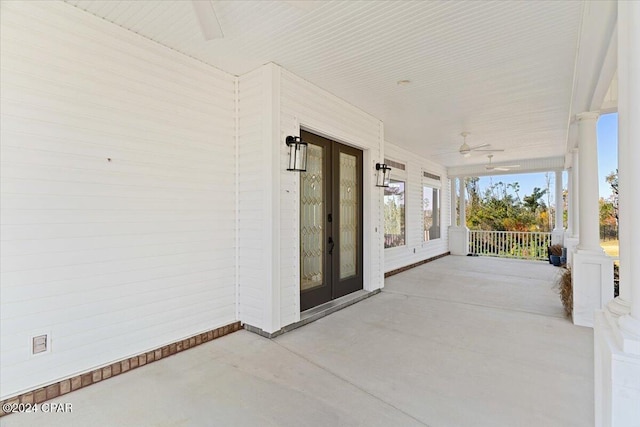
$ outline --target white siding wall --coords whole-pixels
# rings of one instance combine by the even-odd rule
[[[385,261],[384,270],[386,272],[442,254],[448,251],[448,227],[450,220],[450,188],[445,168],[435,163],[387,142],[385,146],[385,157],[405,164],[407,179],[405,190],[406,230],[406,246],[385,249],[384,256]],[[441,238],[424,242],[422,215],[422,196],[423,170],[441,176],[441,191],[440,195],[441,209]]]
[[[364,188],[364,288],[371,291],[383,287],[382,264],[383,260],[382,197],[382,189],[375,187],[375,162],[382,162],[384,141],[382,122],[339,98],[283,69],[281,73],[280,120],[280,138],[277,142],[280,152],[280,223],[280,299],[281,327],[299,320],[300,309],[299,300],[299,174],[286,171],[288,152],[284,140],[287,135],[299,135],[300,127],[315,133],[363,150]]]
[[[1,387],[3,397],[235,321],[235,78],[65,4],[56,2],[1,2],[2,49],[1,134],[2,183],[1,240]],[[30,337],[43,332],[51,334],[52,353],[30,356]]]
[[[267,244],[265,230],[272,227],[265,213],[266,195],[265,190],[267,167],[264,160],[264,146],[268,144],[263,137],[263,122],[267,119],[263,113],[263,104],[268,95],[264,86],[264,69],[260,69],[239,77],[238,92],[238,188],[239,208],[238,212],[239,254],[238,260],[239,302],[239,318],[244,322],[257,327],[263,328],[264,306],[266,297],[267,265],[270,261],[266,248]]]
[[[239,122],[238,152],[239,186],[239,312],[241,321],[269,332],[280,330],[278,249],[281,236],[277,227],[279,212],[278,180],[280,176],[279,165],[279,90],[280,68],[274,64],[268,64],[239,78],[239,100],[238,104]]]

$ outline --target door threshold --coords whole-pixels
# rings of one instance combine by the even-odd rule
[[[279,330],[272,333],[268,333],[259,328],[254,327],[250,325],[245,324],[245,329],[258,334],[267,338],[274,338],[284,333],[298,328],[347,307],[381,292],[380,288],[373,291],[360,290],[312,308],[302,312],[299,321],[284,327]]]
[[[380,288],[371,292],[364,290],[360,290],[346,295],[301,312],[301,320],[297,323],[305,321],[311,322],[339,310],[363,300],[380,292]]]

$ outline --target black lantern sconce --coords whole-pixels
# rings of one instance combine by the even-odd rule
[[[391,168],[386,165],[387,164],[376,163],[376,169],[377,173],[376,184],[377,187],[389,187],[390,175]]]
[[[306,172],[307,152],[308,144],[300,139],[300,137],[294,136],[286,136],[286,143],[289,148],[289,161],[287,171],[295,171]]]

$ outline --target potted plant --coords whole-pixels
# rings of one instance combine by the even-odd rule
[[[549,246],[548,250],[549,254],[549,259],[551,263],[555,266],[560,266],[561,264],[561,257],[563,252],[563,248],[562,245],[558,244],[554,244],[554,245]]]

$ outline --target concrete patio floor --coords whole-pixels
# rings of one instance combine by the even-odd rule
[[[449,256],[386,279],[384,292],[270,341],[243,330],[54,400],[73,404],[72,414],[14,414],[0,419],[0,425],[8,427],[37,425],[56,426],[385,426],[593,426],[593,330],[575,326],[564,315],[553,283],[560,270],[545,263],[487,258]]]

